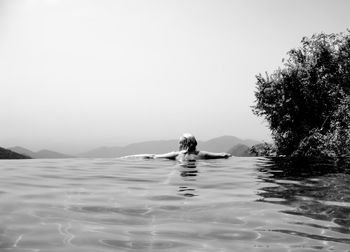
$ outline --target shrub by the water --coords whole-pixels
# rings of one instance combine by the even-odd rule
[[[267,157],[276,156],[276,150],[275,146],[269,143],[261,143],[259,144],[253,145],[249,150],[250,153],[254,156],[263,156]]]
[[[256,103],[253,107],[253,111],[256,115],[265,117],[270,127],[277,149],[277,155],[320,157],[341,157],[350,155],[350,29],[346,32],[338,34],[317,34],[309,38],[303,38],[299,48],[293,49],[288,52],[289,57],[285,62],[283,67],[278,69],[271,74],[261,75],[256,76],[257,80]]]
[[[30,157],[20,154],[4,148],[0,147],[0,159],[30,159]]]

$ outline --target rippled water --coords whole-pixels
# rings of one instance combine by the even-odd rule
[[[333,171],[330,167],[322,165],[306,166],[298,164],[297,168],[266,159],[252,158],[232,158],[227,160],[199,161],[195,163],[183,164],[173,161],[155,160],[91,159],[32,160],[18,160],[0,161],[0,251],[71,251],[75,252],[138,251],[350,251],[350,175],[344,171]]]

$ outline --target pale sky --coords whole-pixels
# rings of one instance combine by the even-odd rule
[[[0,146],[7,147],[18,145],[35,150],[47,148],[68,153],[75,153],[99,146],[117,146],[140,141],[178,138],[183,132],[191,132],[199,139],[204,140],[223,135],[232,135],[242,138],[270,141],[271,137],[266,123],[251,113],[251,107],[254,103],[255,75],[266,71],[271,72],[279,66],[287,51],[300,45],[302,37],[321,32],[338,33],[350,28],[350,0],[257,0],[253,1],[203,0],[39,0],[0,0]]]

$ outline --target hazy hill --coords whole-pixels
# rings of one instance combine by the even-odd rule
[[[102,147],[85,152],[78,155],[80,157],[119,157],[127,155],[147,153],[164,153],[176,150],[178,149],[178,140],[161,140],[159,141],[150,141],[131,144],[123,147]],[[205,150],[215,152],[225,152],[234,146],[238,144],[243,144],[249,146],[259,143],[258,141],[250,140],[243,140],[233,136],[224,136],[216,138],[206,141],[198,141],[198,150]]]
[[[249,152],[249,148],[247,145],[241,144],[237,144],[228,150],[227,152],[234,156],[243,157],[256,156]]]
[[[251,146],[260,142],[252,140],[243,140],[239,138],[232,136],[221,136],[223,137],[218,137],[204,142],[200,142],[198,146],[199,149],[201,149],[214,152],[225,152],[234,146],[238,144],[243,144],[247,146]]]
[[[43,149],[45,150],[41,150],[35,153],[35,158],[72,158],[73,156],[68,155],[61,153],[49,150]]]
[[[15,146],[10,148],[9,149],[18,153],[28,156],[32,158],[44,158],[42,159],[51,158],[71,158],[74,156],[71,156],[57,152],[48,150],[41,150],[37,152],[34,152],[25,148],[19,146]]]
[[[23,155],[16,152],[12,151],[11,150],[0,147],[0,159],[30,159],[30,157],[28,156]]]
[[[7,148],[10,150],[18,153],[24,155],[34,158],[35,152],[34,152],[30,150],[19,146],[14,146],[16,147]]]
[[[158,141],[151,141],[145,142],[135,143],[121,147],[102,147],[91,150],[87,152],[82,153],[77,156],[82,157],[118,157],[135,154],[148,153],[163,153],[172,151],[178,149],[178,140],[162,140]]]

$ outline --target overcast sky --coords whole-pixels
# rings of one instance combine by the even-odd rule
[[[178,138],[183,132],[191,132],[199,139],[204,140],[223,135],[233,135],[238,137],[270,141],[270,134],[265,122],[252,114],[251,107],[254,103],[255,75],[276,69],[288,50],[298,46],[302,37],[321,32],[338,33],[350,28],[350,0],[295,0],[291,1],[271,0],[241,1],[211,0],[146,0],[0,0],[0,146],[7,147],[18,145],[36,150],[46,148],[66,152],[80,152],[93,147],[122,145],[137,141]]]

